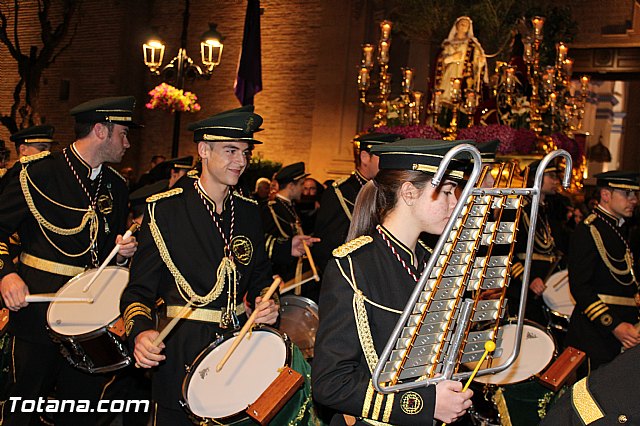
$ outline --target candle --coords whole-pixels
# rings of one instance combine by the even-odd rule
[[[588,85],[590,81],[590,77],[585,75],[580,78],[581,85],[581,89],[583,92],[588,90]]]
[[[565,59],[562,65],[563,65],[563,69],[565,73],[569,76],[571,76],[572,72],[572,68],[573,66],[574,60],[570,58],[566,58],[568,59]]]
[[[358,82],[358,86],[359,90],[367,90],[369,87],[370,82],[369,75],[369,70],[368,68],[363,66],[359,69]]]
[[[524,59],[526,63],[531,63],[533,60],[533,47],[530,38],[528,38],[524,41],[523,42],[524,46],[524,50],[523,59]]]
[[[392,22],[385,20],[380,23],[381,33],[381,41],[385,41],[389,40],[392,26]]]
[[[461,86],[461,80],[458,78],[454,78],[452,79],[451,80],[452,90],[459,90]]]
[[[555,105],[557,100],[557,96],[556,93],[551,93],[549,97],[552,105]]]
[[[513,66],[509,66],[505,68],[505,84],[508,89],[514,88],[515,84],[515,69]]]
[[[437,89],[434,93],[433,104],[434,112],[439,112],[440,108],[440,100],[442,93],[443,95],[443,90],[441,89]]]
[[[374,48],[373,45],[369,44],[365,44],[362,46],[363,52],[362,65],[369,68],[373,67],[373,52]]]
[[[472,113],[475,109],[477,102],[476,97],[476,93],[471,89],[467,89],[466,92],[466,102],[465,107],[466,107],[468,111]]]
[[[383,41],[380,43],[379,50],[379,60],[380,64],[387,64],[389,61],[389,42],[387,41]]]
[[[557,60],[558,64],[562,64],[564,61],[568,52],[568,48],[564,42],[560,42],[556,45],[557,53]]]
[[[403,79],[402,84],[403,92],[408,92],[412,91],[413,87],[413,82],[414,72],[412,68],[402,68],[403,75]]]
[[[534,38],[537,40],[542,40],[542,35],[543,35],[542,31],[545,19],[544,18],[539,16],[536,16],[532,18],[532,22],[534,29]]]

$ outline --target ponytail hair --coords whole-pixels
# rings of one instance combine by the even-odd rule
[[[396,206],[400,189],[405,182],[410,182],[421,192],[431,180],[432,175],[420,171],[406,170],[383,169],[361,189],[357,197],[347,238],[347,242],[362,235],[371,235],[375,230],[376,226],[382,223],[386,217]]]

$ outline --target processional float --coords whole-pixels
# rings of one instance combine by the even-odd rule
[[[473,365],[482,359],[486,342],[493,341],[498,349],[487,358],[487,368],[479,368],[478,375],[495,374],[507,369],[519,356],[537,217],[544,171],[548,164],[558,157],[564,157],[566,163],[562,185],[566,188],[570,185],[572,164],[570,155],[564,150],[553,151],[542,159],[535,176],[533,187],[526,187],[527,175],[519,185],[514,182],[516,163],[501,164],[492,187],[481,187],[490,175],[490,166],[483,167],[479,151],[470,144],[461,144],[451,149],[444,157],[432,181],[434,187],[441,183],[450,160],[460,155],[470,155],[474,163],[473,170],[458,203],[388,341],[373,372],[373,385],[380,393],[389,393],[431,385],[446,379],[465,380],[471,376],[472,371],[459,371],[462,365]],[[502,347],[502,323],[506,309],[506,292],[509,282],[517,232],[521,216],[523,197],[531,197],[531,214],[515,338],[510,355],[502,365],[491,367],[492,360],[510,349]]]

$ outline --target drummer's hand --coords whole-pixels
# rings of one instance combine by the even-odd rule
[[[255,300],[256,311],[257,311],[255,322],[258,323],[270,324],[270,325],[275,323],[279,314],[279,308],[276,304],[273,299],[269,299],[268,301],[264,302],[262,301],[262,297],[257,297]]]
[[[625,322],[621,322],[613,331],[613,333],[618,340],[622,343],[624,348],[627,349],[634,347],[640,343],[640,333],[633,324]]]
[[[160,353],[165,347],[164,343],[162,343],[158,346],[153,346],[153,341],[160,333],[156,330],[147,330],[137,335],[135,340],[134,355],[137,365],[143,368],[151,368],[159,365],[159,362],[165,360],[166,356]]]
[[[292,238],[291,256],[296,257],[302,257],[305,253],[303,242],[309,247],[313,246],[313,244],[320,241],[319,238],[303,235],[297,235]]]
[[[4,301],[5,306],[12,311],[16,311],[29,305],[24,298],[29,294],[28,287],[22,279],[17,273],[10,273],[3,277],[0,283],[0,293]]]
[[[538,296],[542,295],[546,288],[546,286],[541,278],[537,278],[533,279],[533,280],[529,285],[530,290],[534,292]]]
[[[436,386],[436,397],[434,413],[434,418],[447,423],[451,423],[455,421],[460,417],[465,414],[466,410],[472,405],[471,399],[473,392],[469,389],[462,393],[463,386],[461,382],[445,380],[440,382]]]
[[[137,249],[138,243],[135,236],[131,236],[124,241],[121,234],[116,237],[116,244],[119,244],[120,246],[117,257],[118,262],[123,262],[125,258],[129,258],[133,256]]]

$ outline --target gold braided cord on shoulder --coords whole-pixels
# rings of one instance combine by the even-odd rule
[[[594,225],[589,225],[590,231],[598,252],[601,258],[615,279],[621,284],[627,286],[633,284],[635,281],[635,277],[633,276],[633,261],[631,253],[627,249],[623,259],[616,259],[610,256],[605,247],[601,235]],[[617,268],[610,262],[610,258],[617,261],[625,261],[626,265],[626,269],[621,269]],[[629,274],[632,275],[631,281],[625,283],[619,280],[616,276],[625,276]]]
[[[260,204],[255,200],[251,198],[246,197],[238,192],[239,191],[233,191],[233,195],[243,200],[256,205]]]
[[[346,206],[346,201],[344,196],[338,186],[339,185],[334,185],[334,189],[337,197],[345,213],[349,220],[350,222],[352,219],[352,214],[347,205]]]
[[[226,256],[219,266],[216,275],[216,283],[211,291],[204,296],[197,295],[176,266],[172,259],[156,222],[155,217],[155,203],[148,204],[149,222],[150,230],[155,243],[157,247],[161,258],[176,282],[178,290],[185,301],[189,301],[194,296],[193,305],[199,307],[205,306],[219,297],[223,290],[226,273],[230,270],[234,281],[236,272],[235,265]]]
[[[277,216],[273,207],[269,203],[268,208],[277,227],[283,238],[287,239],[291,237],[290,236],[284,232],[283,228],[281,226]]]
[[[33,161],[35,161],[43,158],[48,156],[52,153],[51,152],[47,150],[48,151],[43,151],[32,155],[26,156],[21,157],[20,160],[21,164],[27,164]]]
[[[20,171],[19,179],[24,197],[29,210],[36,220],[43,234],[49,243],[61,253],[69,257],[79,257],[87,253],[97,240],[99,228],[97,213],[92,208],[82,209],[64,205],[52,199],[42,192],[29,177],[26,166]],[[45,219],[36,207],[28,185],[31,184],[46,200],[59,207],[69,210],[81,212],[85,212],[82,218],[80,225],[74,228],[64,228],[56,226]],[[67,236],[76,235],[86,228],[88,222],[89,224],[89,244],[86,249],[81,252],[74,254],[65,252],[52,241],[45,231],[46,229],[58,235]]]

